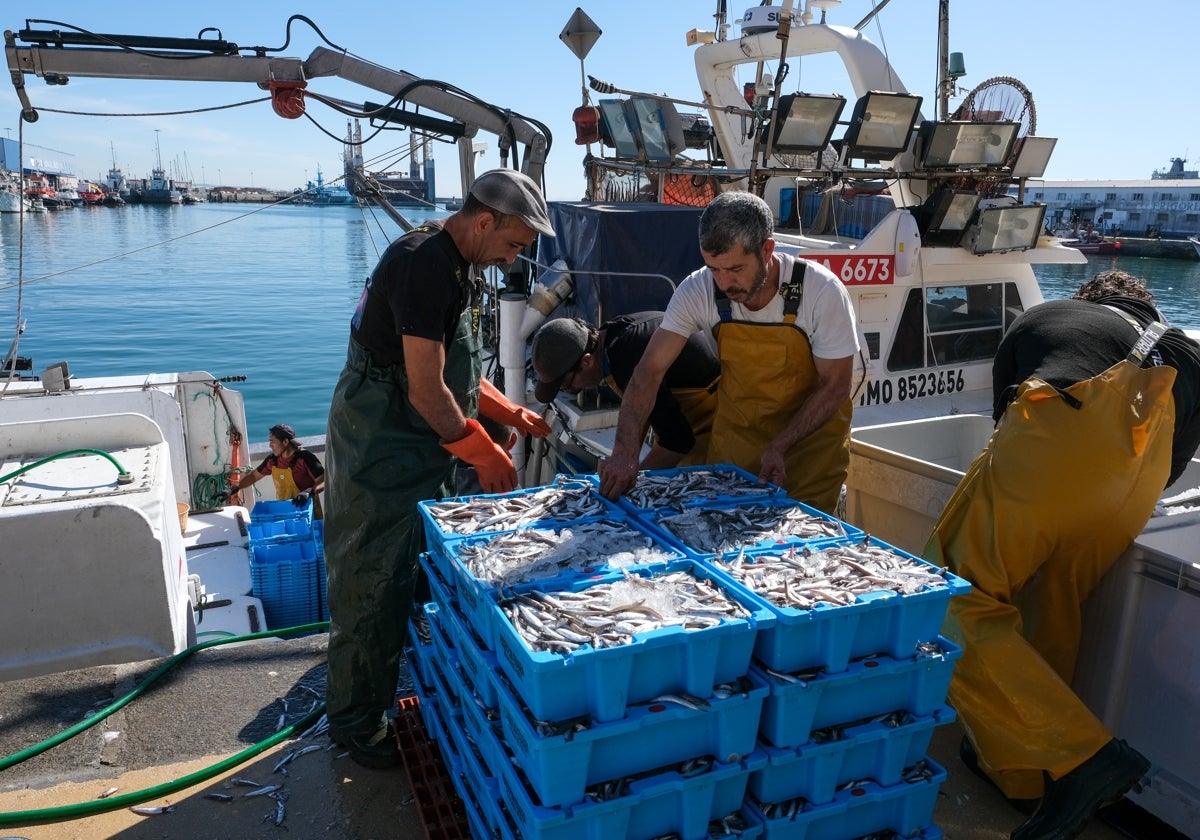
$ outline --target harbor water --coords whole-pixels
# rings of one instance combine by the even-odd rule
[[[156,372],[204,370],[217,377],[246,377],[229,383],[246,396],[249,439],[262,442],[273,423],[290,422],[301,436],[323,435],[330,398],[344,360],[350,315],[380,253],[401,230],[392,220],[369,208],[326,206],[200,204],[179,206],[133,205],[121,208],[82,208],[25,216],[23,239],[20,216],[0,214],[0,351],[6,352],[15,336],[19,318],[26,328],[19,340],[18,355],[32,359],[34,373],[65,360],[73,376],[129,375]],[[1087,265],[1055,265],[1036,268],[1047,299],[1069,297],[1084,280],[1105,269],[1119,268],[1145,278],[1172,325],[1200,330],[1200,261],[1091,256]],[[447,214],[443,210],[403,209],[412,223]]]

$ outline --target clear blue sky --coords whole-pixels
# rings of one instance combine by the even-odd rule
[[[712,28],[715,0],[518,0],[506,3],[452,1],[329,4],[210,0],[192,3],[15,0],[0,17],[0,29],[24,29],[26,18],[44,18],[107,34],[189,37],[210,26],[238,45],[283,46],[287,17],[301,13],[316,23],[329,41],[373,62],[458,86],[485,100],[540,120],[554,132],[546,188],[550,199],[581,198],[583,147],[575,145],[571,113],[582,101],[580,63],[557,37],[579,4],[604,31],[585,62],[587,72],[623,88],[693,100],[699,97],[686,31]],[[1059,138],[1047,179],[1140,179],[1169,164],[1170,157],[1200,158],[1200,112],[1190,100],[1200,7],[1189,2],[1138,5],[1107,0],[1068,4],[1049,0],[957,0],[951,7],[950,50],[964,53],[968,74],[959,83],[967,89],[992,76],[1015,76],[1032,91],[1037,110],[1037,134]],[[285,121],[265,104],[186,116],[80,117],[43,112],[38,123],[24,125],[26,142],[73,154],[81,176],[100,178],[115,158],[128,175],[147,178],[155,162],[156,131],[164,166],[210,183],[293,189],[322,168],[327,175],[339,174],[341,146],[306,119]],[[238,102],[265,95],[252,85],[73,78],[69,85],[52,87],[29,75],[25,79],[35,106],[102,113],[180,112]],[[886,50],[909,90],[926,96],[925,116],[933,116],[935,97],[937,0],[892,0],[865,34]],[[439,195],[458,195],[457,152],[451,145],[434,144]],[[6,76],[0,84],[0,132],[18,138],[18,103]],[[309,88],[349,101],[380,98],[357,86],[316,78]],[[869,0],[845,0],[828,21],[853,26],[877,4]],[[306,57],[321,39],[307,26],[297,21],[286,56]],[[346,128],[346,117],[311,100],[308,113],[339,138]],[[406,133],[368,143],[367,156],[407,146]],[[814,75],[793,68],[792,81],[808,92],[828,92]],[[491,142],[481,168],[497,165],[495,142]],[[732,2],[731,20],[758,3]],[[1150,14],[1155,6],[1172,8],[1170,16]]]

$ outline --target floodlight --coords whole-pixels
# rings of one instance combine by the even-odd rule
[[[1012,170],[1012,176],[1016,178],[1028,177],[1033,178],[1039,178],[1043,176],[1056,143],[1057,138],[1027,136],[1018,140],[1016,145],[1015,160]]]
[[[781,153],[809,153],[822,151],[827,147],[846,100],[842,96],[799,93],[780,96],[774,124],[773,151]]]
[[[603,144],[615,149],[618,157],[638,159],[642,156],[639,142],[621,99],[606,99],[597,101],[601,113],[600,128],[601,140]]]
[[[846,158],[890,158],[904,151],[908,146],[923,98],[917,95],[874,91],[870,91],[857,101],[848,127],[842,142],[847,151]]]
[[[972,191],[946,190],[938,194],[930,220],[929,230],[937,232],[944,231],[960,231],[965,230],[971,219],[980,200],[979,193]]]
[[[640,134],[641,142],[647,160],[657,162],[670,162],[685,146],[685,142],[682,124],[678,113],[673,104],[667,101],[648,96],[633,96],[625,104],[626,111],[630,116],[630,123],[636,127]]]
[[[978,219],[968,235],[968,244],[973,254],[1001,253],[1034,248],[1041,233],[1046,206],[1042,204],[1031,205],[992,207],[979,210]]]
[[[923,142],[922,167],[934,169],[974,168],[988,166],[1002,166],[1006,164],[1020,124],[1016,122],[939,122],[927,121],[920,127],[920,137]]]

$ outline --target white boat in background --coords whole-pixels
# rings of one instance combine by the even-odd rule
[[[1021,312],[1043,300],[1032,266],[1086,262],[1085,256],[1043,233],[1043,206],[1020,203],[1007,189],[1042,173],[1053,145],[1017,115],[967,110],[950,120],[944,96],[935,110],[905,88],[881,51],[858,29],[797,17],[782,40],[777,8],[753,7],[734,30],[720,2],[714,31],[692,30],[698,90],[676,98],[594,82],[599,104],[577,110],[580,140],[600,149],[587,157],[587,201],[550,203],[558,238],[543,240],[512,274],[488,271],[489,322],[500,326],[491,353],[510,399],[529,405],[528,340],[546,317],[575,314],[596,323],[624,312],[664,307],[676,283],[702,263],[694,245],[699,212],[718,190],[753,189],[777,212],[779,248],[828,266],[844,280],[853,300],[864,347],[855,385],[855,426],[845,519],[902,548],[914,549],[990,431],[991,359],[1005,328]],[[0,392],[0,545],[13,546],[27,575],[0,590],[0,681],[177,654],[195,642],[201,617],[205,633],[239,635],[263,626],[261,602],[248,594],[247,508],[214,505],[206,487],[223,487],[225,473],[251,464],[241,397],[207,372],[146,373],[92,380],[73,379],[65,363],[45,368],[38,379],[11,379]],[[1109,725],[1154,760],[1153,783],[1137,802],[1175,826],[1200,812],[1199,733],[1178,724],[1200,715],[1200,684],[1179,663],[1195,659],[1186,645],[1200,632],[1194,547],[1200,539],[1200,522],[1172,517],[1185,528],[1150,526],[1111,584],[1125,600],[1120,624],[1109,615],[1082,655],[1080,688]],[[137,52],[113,47],[113,38],[19,32],[4,47],[25,118],[37,117],[22,77],[29,74],[196,81],[211,78],[214,66],[261,85],[318,80],[334,75],[389,97],[408,91],[390,118],[403,119],[405,103],[443,116],[457,133],[465,196],[473,179],[473,140],[480,129],[521,148],[522,170],[540,183],[549,141],[541,125],[509,110],[484,108],[460,91],[320,46],[305,59],[217,53],[212,39],[197,40],[191,52],[176,39],[140,38]],[[552,407],[555,435],[513,455],[527,486],[547,484],[558,473],[590,472],[611,447],[618,406],[593,395],[558,399]],[[853,87],[838,95],[774,89],[782,49],[788,57],[836,55]],[[564,39],[582,60],[594,39],[578,9]],[[1141,618],[1151,613],[1179,621],[1176,631],[1149,638]],[[1166,659],[1132,655],[1152,643]],[[622,248],[603,247],[618,232]],[[639,88],[661,89],[650,77]]]
[[[0,180],[0,213],[19,213],[23,209],[27,212],[33,212],[32,201],[26,196],[22,196],[19,183],[13,175]]]

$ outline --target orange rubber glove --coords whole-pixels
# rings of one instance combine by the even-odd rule
[[[461,460],[472,465],[476,471],[482,487],[486,493],[504,493],[516,488],[518,480],[515,468],[508,454],[494,441],[475,418],[466,419],[468,434],[459,440],[441,444],[444,448]]]
[[[551,431],[549,424],[537,413],[517,405],[506,398],[498,388],[486,378],[481,378],[478,408],[480,414],[497,421],[512,426],[522,433],[527,433],[539,438],[546,437]]]

